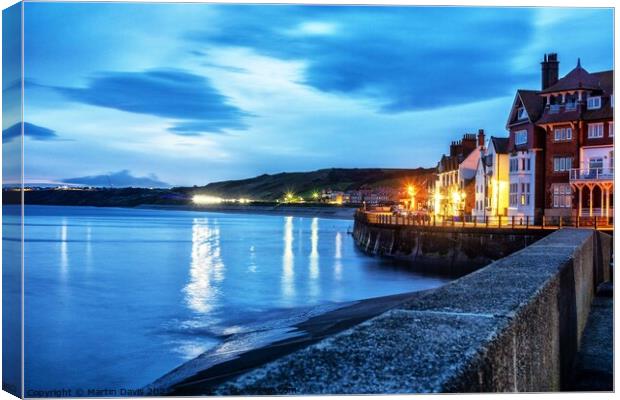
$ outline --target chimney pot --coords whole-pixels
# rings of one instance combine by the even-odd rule
[[[478,146],[480,146],[480,147],[484,146],[485,138],[485,136],[484,129],[479,129],[478,132]]]
[[[555,84],[558,80],[559,70],[559,62],[557,59],[557,53],[550,53],[545,55],[544,60],[541,64],[541,84],[542,90],[546,89],[551,86]]]

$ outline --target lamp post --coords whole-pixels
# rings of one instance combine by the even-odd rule
[[[407,192],[409,196],[410,200],[409,209],[411,210],[415,210],[415,197],[416,193],[415,189],[412,185],[408,185],[407,188]]]

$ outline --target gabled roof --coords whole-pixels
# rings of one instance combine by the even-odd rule
[[[562,78],[558,80],[555,84],[541,91],[541,93],[545,93],[558,92],[578,89],[593,90],[600,89],[599,80],[595,74],[591,74],[583,68],[581,67],[580,60],[578,60],[577,66]]]
[[[534,122],[539,118],[541,113],[544,106],[544,102],[543,98],[538,94],[541,92],[534,90],[519,90],[518,93],[521,99],[531,121]]]
[[[475,148],[459,165],[459,172],[461,177],[465,180],[471,179],[471,178],[475,177],[479,159],[481,158],[481,154],[480,147]]]
[[[519,89],[516,94],[506,127],[519,123],[527,122],[534,123],[541,116],[544,106],[544,99],[539,95],[540,91],[532,90]],[[527,120],[515,121],[518,103],[522,104],[527,114]]]
[[[499,154],[507,154],[508,152],[509,138],[506,137],[502,138],[495,137],[491,136],[491,141],[496,153]]]

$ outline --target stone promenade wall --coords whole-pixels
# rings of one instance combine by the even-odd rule
[[[215,391],[220,394],[334,394],[517,391],[558,391],[570,375],[597,283],[609,278],[609,263],[611,252],[611,238],[606,234],[584,229],[562,229],[513,254],[440,288],[414,294],[400,305],[377,317],[261,367],[222,385]]]

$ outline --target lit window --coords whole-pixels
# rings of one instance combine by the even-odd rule
[[[602,123],[595,123],[591,124],[588,124],[588,138],[602,138],[603,136],[604,128],[604,124]]]
[[[587,101],[587,109],[597,109],[601,108],[601,97],[599,96],[595,96],[593,97],[589,97]]]
[[[515,132],[515,144],[517,145],[526,144],[527,142],[527,130],[521,130]]]

